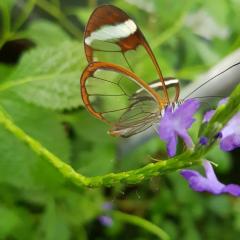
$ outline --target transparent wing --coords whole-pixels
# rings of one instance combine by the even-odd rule
[[[124,12],[119,8],[109,5],[104,5],[95,9],[95,10],[91,16],[86,27],[84,38],[84,46],[87,59],[89,63],[96,61],[107,62],[111,62],[129,69],[145,81],[149,82],[153,79],[159,79],[162,85],[161,97],[166,99],[168,102],[168,96],[161,71],[155,57],[144,36],[133,20]]]
[[[166,88],[167,88],[170,102],[174,102],[178,101],[179,97],[180,89],[179,80],[175,78],[171,77],[165,77],[164,80]],[[149,85],[149,87],[153,89],[153,90],[159,94],[163,89],[162,83],[158,80],[154,80],[156,81],[152,81]],[[137,96],[144,95],[143,88],[139,88],[135,94],[133,95]],[[167,102],[166,103],[167,105]]]
[[[94,62],[89,64],[87,68],[84,71],[81,78],[81,93],[83,101],[89,112],[97,118],[111,125],[110,134],[118,136],[128,137],[144,130],[156,122],[160,115],[162,107],[164,104],[158,94],[153,90],[143,81],[132,72],[117,65],[110,63]],[[143,94],[134,95],[139,88]]]

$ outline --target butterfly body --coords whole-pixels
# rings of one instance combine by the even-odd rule
[[[173,78],[163,78],[160,68],[153,53],[141,31],[132,19],[124,12],[119,8],[109,5],[104,5],[95,9],[90,17],[85,31],[84,40],[84,47],[87,60],[89,64],[83,72],[80,80],[81,90],[81,94],[83,102],[88,110],[92,115],[110,125],[109,133],[114,136],[129,137],[145,130],[152,126],[158,122],[166,106],[178,101],[179,91],[179,84],[177,79]],[[150,84],[144,81],[145,77],[142,77],[136,69],[136,59],[142,61],[142,59],[149,59],[150,73],[154,72],[158,80]],[[168,89],[174,87],[175,92],[173,101],[170,101],[168,94]],[[136,58],[139,49],[143,50],[143,56]]]

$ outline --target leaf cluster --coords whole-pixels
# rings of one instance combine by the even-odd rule
[[[103,213],[102,204],[110,200],[117,209],[146,219],[168,232],[173,239],[208,239],[236,239],[240,232],[239,201],[223,197],[216,198],[191,192],[183,181],[175,173],[163,178],[153,176],[191,165],[193,160],[198,160],[211,148],[208,158],[215,161],[219,155],[219,171],[226,180],[231,179],[230,170],[234,162],[229,154],[223,154],[216,147],[210,146],[204,149],[196,145],[196,152],[187,152],[175,159],[155,163],[154,159],[166,159],[164,146],[157,137],[143,143],[139,149],[121,149],[121,140],[114,139],[106,135],[107,128],[104,124],[93,118],[85,111],[80,98],[79,79],[82,71],[86,64],[82,43],[83,27],[97,2],[93,1],[80,1],[75,5],[71,1],[45,0],[29,0],[23,1],[5,0],[0,2],[0,194],[0,239],[44,239],[48,240],[87,239],[117,239],[129,237],[136,239],[153,239],[154,231],[149,230],[147,222],[137,225],[135,218],[127,218],[118,213],[113,214],[114,225],[110,228],[103,228],[97,219]],[[165,75],[175,75],[188,80],[193,78],[226,55],[239,47],[239,2],[219,0],[216,7],[212,1],[133,1],[122,1],[114,0],[109,2],[122,8],[135,18],[149,41]],[[198,33],[195,26],[189,25],[189,15],[197,18],[198,12],[204,11],[221,30],[227,29],[227,36],[223,38],[217,34],[208,39]],[[226,108],[219,110],[209,127],[204,130],[206,135],[213,135],[212,129],[216,131],[237,111],[240,91],[238,87]],[[27,42],[28,48],[21,47],[21,54],[16,62],[6,64],[4,52],[8,55],[18,55],[14,48],[9,48],[9,43],[17,46]],[[139,71],[150,72],[142,58],[138,65]],[[99,189],[89,189],[82,186],[95,186]],[[212,127],[217,122],[221,123],[218,129]],[[221,221],[225,222],[224,226],[218,227]]]

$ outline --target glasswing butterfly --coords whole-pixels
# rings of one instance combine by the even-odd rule
[[[88,65],[83,72],[80,80],[82,100],[89,112],[94,116],[110,125],[109,133],[114,136],[128,137],[143,131],[147,129],[158,122],[166,106],[170,104],[174,105],[178,103],[179,91],[179,84],[177,79],[171,78],[163,78],[160,68],[154,55],[150,47],[141,31],[135,23],[127,14],[117,7],[110,5],[102,5],[95,9],[90,17],[85,30],[84,37],[84,47]],[[144,81],[146,77],[142,77],[135,68],[136,62],[142,59],[146,60],[148,58],[148,62],[149,76],[155,74],[157,81],[150,84]],[[169,88],[174,88],[174,99],[171,103],[168,92]],[[141,53],[137,52],[141,49]]]

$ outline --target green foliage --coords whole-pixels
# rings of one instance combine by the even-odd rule
[[[5,83],[0,87],[0,91],[5,91],[11,89],[27,101],[46,108],[56,109],[58,110],[69,109],[78,107],[81,103],[79,95],[79,85],[80,71],[86,63],[85,64],[82,48],[80,44],[76,42],[64,42],[52,47],[41,47],[31,50],[24,55],[15,69],[7,79]]]
[[[10,75],[14,68],[12,66],[4,64],[0,64],[1,79],[1,83],[2,82]]]
[[[49,182],[48,187],[56,187],[56,184],[63,181],[59,177],[57,172],[29,149],[26,145],[10,134],[1,125],[0,132],[0,138],[2,143],[0,146],[1,157],[0,166],[0,182],[8,183],[15,186],[33,189],[41,187]],[[56,114],[45,109],[40,108],[27,103],[17,97],[12,92],[12,96],[7,95],[3,95],[0,97],[1,101],[1,106],[7,111],[10,118],[24,130],[44,144],[49,149],[64,160],[68,162],[70,157],[70,148],[68,139],[63,127],[59,121]],[[39,169],[43,169],[40,172]]]
[[[70,38],[68,34],[58,25],[50,21],[49,21],[42,19],[41,20],[35,21],[23,32],[21,33],[23,37],[24,37],[31,40],[38,46],[46,47],[47,46],[55,46],[70,40]]]
[[[189,151],[166,161],[157,161],[153,159],[166,159],[165,146],[157,137],[143,143],[138,149],[122,140],[116,139],[107,135],[108,126],[91,116],[82,106],[79,88],[79,79],[86,64],[82,40],[84,27],[96,1],[77,1],[76,5],[67,1],[49,0],[28,0],[24,1],[6,0],[0,2],[0,163],[0,239],[20,240],[25,239],[63,240],[74,239],[84,240],[91,239],[167,239],[168,234],[171,239],[197,240],[202,239],[238,239],[240,232],[240,200],[225,196],[213,196],[197,193],[188,188],[187,184],[175,171],[181,168],[197,164],[203,156],[218,164],[217,172],[223,181],[230,182],[238,180],[237,163],[239,152],[233,157],[228,153],[223,153],[213,144],[203,147],[197,145],[193,151]],[[137,22],[153,49],[165,76],[175,76],[189,80],[194,78],[240,46],[239,29],[239,2],[222,0],[217,2],[209,1],[125,0],[127,1],[112,0],[107,2],[118,6],[129,13]],[[204,135],[213,137],[239,108],[240,91],[238,86],[227,106],[219,109],[207,128],[202,129]],[[20,61],[11,64],[6,63],[1,51],[10,41],[26,39],[34,43],[30,50],[22,47]],[[210,25],[204,22],[209,16],[218,31],[211,31],[212,35],[207,40],[198,32],[200,24],[190,25],[197,18],[204,23],[205,35]],[[151,75],[146,60],[143,56],[136,64],[138,71],[146,75]],[[113,226],[106,228],[99,223],[98,217],[104,214],[113,217]],[[116,211],[103,211],[102,204],[110,201]],[[198,124],[191,131],[196,141]],[[7,51],[8,55],[17,54],[12,48]],[[199,18],[199,13],[204,12],[208,17]],[[163,177],[155,177],[159,173],[163,174],[173,172]],[[83,188],[83,186],[95,186],[99,189]],[[218,34],[226,31],[227,35]],[[195,18],[189,20],[190,15]]]
[[[5,239],[3,238],[7,237],[11,232],[13,228],[20,224],[20,220],[14,211],[5,207],[0,207],[0,213],[1,215],[4,219],[4,221],[1,221],[0,224],[0,238]]]

